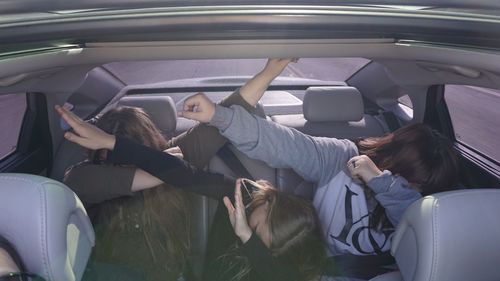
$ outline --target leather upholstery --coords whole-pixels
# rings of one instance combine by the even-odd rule
[[[294,114],[292,115],[277,115],[271,116],[272,120],[282,125],[296,129],[308,135],[316,136],[355,139],[362,137],[381,136],[387,131],[373,116],[365,114],[360,121],[338,122],[315,122],[307,121],[302,114]]]
[[[81,279],[95,241],[94,231],[81,202],[71,190],[61,183],[44,177],[25,174],[7,174],[0,174],[0,234],[13,244],[29,272],[42,276],[47,280],[56,281],[77,281]]]
[[[500,280],[500,203],[500,189],[475,189],[446,192],[428,196],[416,202],[407,209],[393,238],[391,252],[395,258],[404,280],[425,281],[439,281],[443,280],[466,281]],[[380,280],[393,280],[391,279],[376,279]]]

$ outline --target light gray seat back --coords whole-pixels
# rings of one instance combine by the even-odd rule
[[[303,114],[281,115],[276,115],[272,116],[272,120],[278,123],[298,130],[309,135],[326,137],[345,138],[351,139],[363,137],[379,136],[384,134],[386,130],[375,117],[364,113],[364,105],[361,95],[355,87],[342,86],[334,87],[309,87],[306,91],[303,102]]]
[[[175,104],[172,98],[168,96],[150,95],[143,95],[139,96],[125,96],[120,99],[117,106],[130,106],[143,108],[148,114],[155,124],[160,131],[167,136],[172,137],[176,131],[177,119],[177,113],[176,109]]]
[[[77,281],[81,279],[95,242],[94,231],[83,206],[78,198],[71,190],[61,183],[44,177],[25,174],[7,174],[0,174],[0,234],[12,243],[25,265],[28,271],[51,281]]]
[[[393,237],[391,253],[395,257],[402,276],[403,280],[426,281],[439,281],[443,280],[464,281],[476,280],[474,281],[500,280],[500,189],[475,189],[446,192],[426,197],[411,205],[406,211]],[[380,278],[375,280],[394,280]]]

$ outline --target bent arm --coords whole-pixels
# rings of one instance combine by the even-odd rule
[[[269,165],[276,168],[291,168],[308,181],[321,182],[329,179],[340,171],[351,157],[357,154],[357,149],[352,141],[330,138],[312,137],[298,131],[252,115],[239,106],[234,106],[227,108],[216,106],[215,113],[209,124],[219,129],[222,135],[229,139],[238,149],[250,157],[264,161]]]
[[[199,124],[185,132],[179,136],[172,139],[169,143],[169,147],[179,146],[184,155],[184,159],[198,168],[202,168],[206,166],[211,158],[217,153],[217,151],[227,143],[227,139],[220,134],[219,131],[205,124]],[[269,59],[264,69],[253,77],[242,86],[229,96],[222,100],[219,104],[225,107],[229,107],[233,105],[239,105],[252,114],[257,113],[256,105],[262,97],[272,81],[281,73],[292,59]]]
[[[215,128],[202,123],[200,123],[178,136],[171,139],[168,143],[169,147],[179,146],[184,156],[184,159],[196,167],[201,169],[207,165],[210,160],[217,152],[217,151],[227,143],[227,139],[219,133],[219,131]],[[232,105],[239,105],[249,112],[253,114],[257,112],[255,105],[247,102],[242,96],[240,89],[238,89],[229,96],[222,100],[219,104],[225,107],[228,107]],[[260,99],[262,95],[257,93],[254,97]]]
[[[384,207],[386,215],[395,228],[398,225],[406,209],[414,202],[423,197],[419,192],[411,188],[406,180],[400,176],[394,176],[391,172],[386,170],[379,176],[372,178],[367,184],[375,193],[375,199]]]
[[[70,168],[66,173],[63,180],[64,183],[75,192],[82,201],[87,204],[96,204],[108,200],[124,196],[132,196],[131,185],[134,180],[135,168],[133,167],[122,167],[110,165],[100,165],[87,162],[82,162]]]
[[[203,171],[174,156],[133,142],[124,138],[117,137],[113,151],[108,156],[107,160],[114,164],[127,164],[134,165],[140,168],[164,182],[186,190],[217,199],[221,199],[222,197],[234,194],[234,183],[223,176],[219,174],[215,174]]]

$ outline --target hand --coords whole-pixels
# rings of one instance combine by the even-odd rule
[[[359,179],[366,184],[372,179],[382,174],[382,172],[369,157],[365,155],[357,156],[350,159],[347,163],[347,167],[353,178]]]
[[[180,159],[183,159],[183,154],[181,150],[177,145],[176,147],[172,147],[165,150],[163,151],[170,154]]]
[[[268,59],[267,63],[263,71],[268,73],[274,77],[277,77],[291,61],[295,63],[298,62],[299,58],[288,58],[284,59],[276,58],[272,58]]]
[[[241,192],[241,179],[238,179],[235,186],[235,207],[233,205],[228,197],[224,197],[223,201],[228,211],[229,218],[232,226],[235,233],[240,239],[245,244],[250,238],[252,234],[252,231],[248,224],[245,211],[245,207],[243,204]]]
[[[215,112],[215,105],[206,95],[202,93],[197,94],[192,96],[188,98],[184,101],[183,110],[179,115],[186,118],[198,121],[203,123],[207,123],[211,121]]]
[[[115,136],[109,134],[94,126],[90,124],[85,122],[80,118],[73,113],[62,107],[56,104],[55,108],[57,112],[67,123],[73,130],[75,132],[66,132],[64,135],[65,138],[70,141],[86,148],[94,150],[101,149],[107,149],[111,150],[114,148],[116,140]]]

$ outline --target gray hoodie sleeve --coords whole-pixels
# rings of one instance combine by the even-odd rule
[[[264,161],[269,165],[276,168],[291,168],[306,180],[319,183],[328,181],[342,169],[344,169],[347,162],[351,157],[357,155],[357,150],[355,144],[348,140],[341,140],[333,138],[312,137],[304,134],[294,129],[283,126],[271,121],[251,115],[240,106],[232,106],[228,108],[216,106],[215,114],[209,124],[218,128],[223,136],[229,139],[236,148],[252,158]]]
[[[395,227],[398,225],[405,210],[414,202],[421,198],[422,196],[419,192],[409,187],[407,180],[400,176],[394,176],[389,170],[385,170],[382,175],[372,178],[367,184],[369,188],[375,192],[375,198],[385,209],[386,214],[388,218]]]

